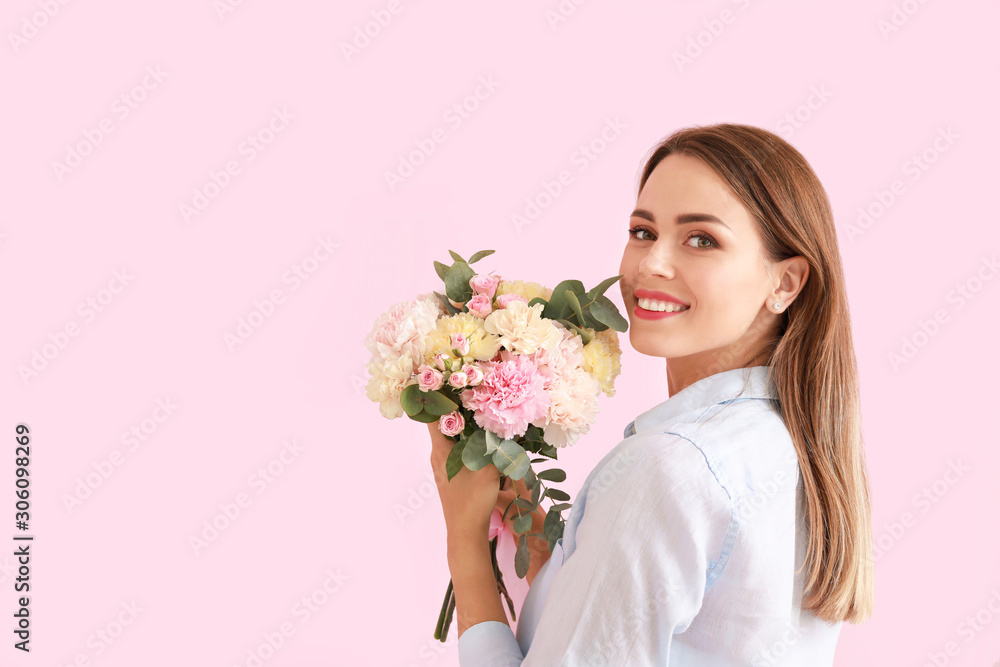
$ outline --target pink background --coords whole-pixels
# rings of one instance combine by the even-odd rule
[[[476,268],[549,284],[570,276],[590,285],[616,274],[643,156],[660,138],[681,127],[729,120],[777,131],[803,152],[827,188],[839,225],[859,361],[878,553],[875,617],[842,631],[835,664],[991,665],[1000,658],[1000,588],[995,436],[997,284],[996,182],[997,3],[844,2],[822,6],[788,0],[650,3],[544,2],[502,10],[459,2],[172,2],[12,0],[2,10],[3,169],[0,232],[3,326],[2,422],[8,447],[0,459],[0,540],[14,545],[14,426],[23,421],[32,427],[32,655],[14,650],[7,630],[0,664],[250,665],[254,653],[267,665],[457,665],[456,626],[443,647],[431,637],[448,577],[443,516],[430,481],[426,427],[406,420],[384,421],[364,394],[364,337],[380,310],[440,284],[431,263],[488,247],[498,251]],[[571,496],[636,414],[667,398],[663,362],[633,353],[623,335],[623,374],[591,434],[563,456]],[[0,604],[8,628],[16,603],[13,546],[0,548]],[[571,179],[527,226],[511,223],[564,169]],[[441,139],[410,175],[391,188],[384,175],[433,137]],[[236,346],[226,343],[248,317],[256,324]],[[861,207],[876,212],[866,229],[857,225]],[[581,159],[580,147],[593,143],[600,154]],[[225,526],[208,542],[205,524]]]

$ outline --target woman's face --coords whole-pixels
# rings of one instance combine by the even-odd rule
[[[777,312],[770,308],[777,298],[775,290],[779,284],[775,266],[763,258],[763,244],[750,214],[719,176],[701,160],[687,155],[671,154],[658,164],[643,187],[629,222],[630,232],[620,265],[620,287],[630,323],[630,344],[641,354],[668,358],[668,370],[697,379],[723,370],[767,363],[757,358],[765,339],[779,324]],[[650,308],[662,307],[662,301],[671,297],[688,307],[674,314],[648,310],[638,304],[646,289],[657,303],[643,303]]]

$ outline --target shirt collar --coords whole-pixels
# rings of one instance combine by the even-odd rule
[[[769,366],[753,366],[720,372],[701,379],[691,384],[661,403],[641,414],[626,428],[626,434],[642,433],[664,422],[674,421],[680,415],[697,410],[701,412],[715,405],[738,400],[753,399],[767,399],[778,400],[773,378],[768,378]]]

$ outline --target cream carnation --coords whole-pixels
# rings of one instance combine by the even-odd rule
[[[544,437],[547,442],[557,447],[562,447],[574,444],[580,435],[588,432],[599,411],[597,396],[601,389],[596,379],[581,368],[573,368],[556,379],[547,390],[550,402],[546,415],[548,422],[544,429]]]
[[[469,346],[469,355],[476,360],[490,360],[498,353],[501,344],[499,337],[486,331],[484,327],[484,320],[471,313],[466,312],[440,318],[437,322],[436,328],[427,335],[426,342],[425,358],[428,363],[433,363],[437,354],[444,353],[447,358],[451,356],[452,334],[462,333]]]
[[[608,396],[615,396],[614,381],[621,371],[621,350],[617,332],[610,328],[596,333],[590,343],[583,347],[583,368],[595,377],[599,383],[602,391]]]
[[[530,307],[518,300],[508,304],[506,308],[494,311],[484,321],[485,331],[499,336],[500,344],[506,349],[517,353],[530,355],[540,349],[555,350],[562,340],[562,333],[554,325],[552,321],[542,317],[543,305],[538,303]]]
[[[547,301],[551,298],[552,289],[535,282],[529,282],[517,280],[502,280],[497,287],[495,297],[506,294],[516,294],[522,296],[528,301],[536,297],[541,297]]]
[[[400,417],[404,414],[399,398],[404,388],[411,383],[414,370],[413,360],[407,355],[382,360],[374,359],[368,363],[367,368],[371,375],[366,387],[366,394],[369,399],[379,403],[380,412],[385,418],[394,419]]]

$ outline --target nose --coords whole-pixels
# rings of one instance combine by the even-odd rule
[[[647,251],[640,261],[639,266],[639,275],[644,278],[648,278],[654,276],[659,276],[670,279],[674,277],[674,270],[672,258],[667,247],[660,243],[654,243]]]

